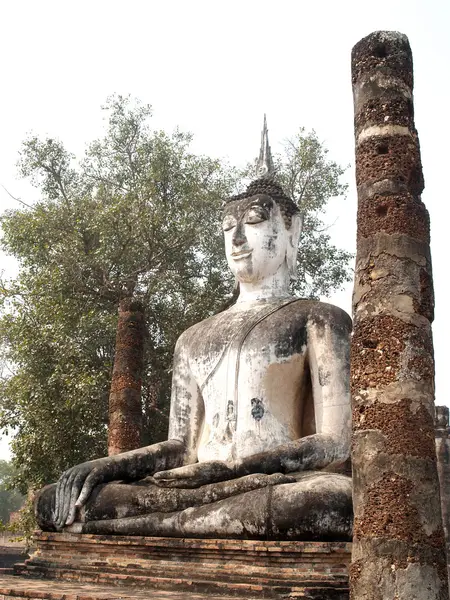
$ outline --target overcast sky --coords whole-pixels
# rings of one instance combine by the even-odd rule
[[[450,331],[446,312],[447,294],[449,173],[450,45],[450,2],[446,0],[309,1],[197,0],[58,1],[12,0],[0,3],[1,38],[0,183],[29,204],[38,198],[37,191],[18,179],[15,166],[21,142],[30,131],[59,138],[75,153],[81,155],[87,142],[102,134],[103,123],[100,107],[111,93],[131,94],[154,106],[154,127],[171,130],[178,126],[195,134],[194,151],[225,158],[235,164],[243,164],[257,157],[263,113],[267,113],[272,150],[301,126],[315,128],[336,162],[351,165],[346,175],[351,188],[347,200],[334,202],[327,216],[334,242],[354,252],[355,248],[356,204],[354,169],[353,112],[349,56],[353,45],[370,32],[381,29],[396,30],[408,35],[414,55],[416,125],[419,132],[426,186],[423,198],[431,214],[433,263],[436,300],[434,335],[436,358],[436,403],[450,405],[450,383],[446,376],[447,345]],[[328,299],[350,312],[352,285]],[[19,207],[0,187],[0,210]],[[8,275],[14,272],[14,262],[0,254],[1,267]],[[8,457],[5,439],[0,444],[0,458]]]

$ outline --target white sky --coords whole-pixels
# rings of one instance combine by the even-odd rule
[[[356,199],[354,176],[353,109],[350,76],[350,54],[352,46],[368,33],[379,29],[398,30],[409,36],[414,56],[416,124],[420,137],[426,186],[423,198],[431,214],[436,313],[434,336],[436,359],[436,403],[450,404],[450,384],[446,377],[446,346],[450,334],[445,305],[447,290],[447,217],[450,127],[447,112],[450,108],[450,2],[446,0],[320,0],[305,2],[298,0],[226,0],[171,0],[85,1],[18,0],[0,3],[0,44],[2,93],[0,103],[0,183],[14,195],[32,204],[37,192],[18,179],[15,166],[20,145],[28,132],[59,137],[74,153],[82,154],[85,144],[102,133],[100,106],[111,93],[131,94],[154,106],[154,127],[171,130],[178,126],[195,134],[194,150],[210,155],[226,157],[234,164],[243,164],[257,155],[263,112],[267,113],[272,150],[300,126],[314,127],[329,148],[331,157],[342,164],[352,164],[348,172],[349,198],[332,206],[327,217],[330,223],[338,219],[332,230],[333,242],[354,252],[355,247]],[[343,291],[329,300],[351,312],[351,284]],[[0,211],[17,205],[0,187]],[[12,274],[13,262],[0,254],[0,268]],[[0,444],[0,458],[8,457],[5,439]]]

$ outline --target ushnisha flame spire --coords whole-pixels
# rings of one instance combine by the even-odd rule
[[[244,192],[230,197],[224,200],[224,207],[238,201],[247,199],[260,194],[269,196],[274,199],[279,206],[288,229],[291,227],[292,217],[300,212],[298,207],[294,201],[284,192],[282,187],[275,179],[275,169],[268,138],[268,133],[266,115],[264,115],[264,123],[261,138],[261,145],[259,158],[256,162],[256,179],[249,184]]]
[[[258,178],[265,177],[272,177],[275,173],[275,169],[268,137],[268,132],[266,116],[264,113],[264,120],[263,129],[261,135],[261,145],[260,150],[259,157],[256,163],[256,175]]]

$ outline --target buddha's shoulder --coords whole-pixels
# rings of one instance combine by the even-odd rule
[[[352,320],[348,313],[339,307],[330,303],[313,300],[300,300],[300,302],[305,302],[305,308],[303,309],[308,311],[308,322],[319,325],[328,325],[346,330],[351,331],[352,327]]]
[[[291,302],[282,304],[274,309],[273,316],[281,321],[290,322],[295,325],[297,323],[301,325],[310,323],[320,325],[326,324],[342,328],[351,331],[352,327],[352,321],[347,312],[335,305],[317,300],[298,298],[293,298]]]
[[[316,300],[294,298],[289,303],[284,302],[275,303],[271,306],[267,304],[256,307],[252,307],[247,310],[238,310],[235,306],[211,316],[202,321],[195,324],[184,331],[178,339],[177,346],[190,345],[203,339],[220,336],[221,331],[225,336],[225,331],[234,330],[245,323],[259,322],[266,319],[274,325],[289,325],[295,329],[305,327],[309,324],[320,326],[327,325],[331,327],[340,329],[346,332],[351,332],[352,322],[350,317],[345,311],[334,305]]]
[[[203,320],[196,323],[185,330],[181,334],[178,339],[176,344],[177,348],[189,345],[201,335],[202,333],[205,334],[209,331],[212,331],[215,326],[219,326],[220,323],[223,319],[222,315],[225,313],[218,313],[220,314],[215,314]]]

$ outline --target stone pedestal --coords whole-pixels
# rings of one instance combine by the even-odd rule
[[[351,544],[342,542],[290,542],[208,539],[191,539],[107,536],[76,534],[41,533],[36,537],[37,550],[25,564],[16,566],[16,572],[20,577],[21,587],[27,577],[30,584],[38,578],[48,578],[50,587],[56,581],[91,584],[102,586],[121,586],[118,594],[127,598],[134,588],[139,598],[143,588],[150,590],[156,599],[155,590],[205,595],[209,598],[216,596],[279,598],[303,597],[319,600],[348,600],[348,565],[350,561]]]

